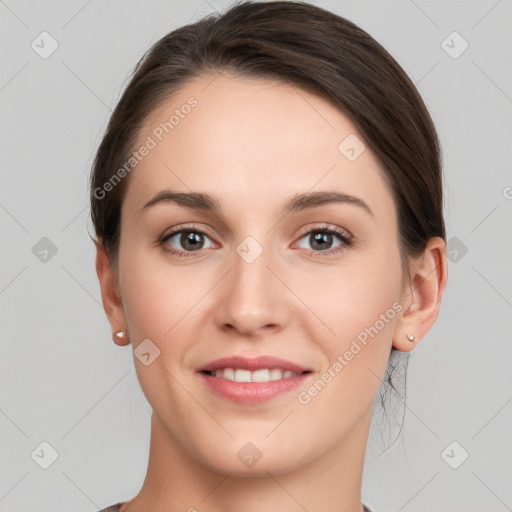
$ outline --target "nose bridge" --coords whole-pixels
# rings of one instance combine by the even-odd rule
[[[217,321],[224,325],[228,324],[245,334],[254,332],[263,327],[277,327],[285,322],[286,307],[283,286],[268,267],[272,268],[275,257],[270,244],[264,247],[255,237],[247,236],[235,248],[232,260],[232,269],[226,277],[226,283],[222,291],[221,304]]]
[[[268,244],[264,248],[253,236],[248,236],[235,249],[236,254],[233,258],[233,266],[234,266],[232,279],[237,291],[255,297],[259,294],[264,293],[271,285],[269,282],[272,275],[268,268],[274,259]]]

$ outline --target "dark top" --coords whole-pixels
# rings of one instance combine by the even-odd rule
[[[100,511],[98,512],[118,512],[120,507],[124,502],[119,502],[115,504],[103,509]]]
[[[100,511],[98,512],[118,512],[120,508],[120,506],[125,502],[119,502],[115,504],[103,509]],[[363,506],[364,512],[372,512],[372,511],[363,504]]]

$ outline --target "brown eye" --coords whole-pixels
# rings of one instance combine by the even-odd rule
[[[308,243],[310,247],[301,246],[301,248],[307,249],[311,249],[313,253],[327,253],[329,254],[341,251],[352,244],[352,237],[343,231],[325,226],[323,227],[308,231],[300,240],[304,240]]]
[[[173,231],[165,236],[161,241],[161,244],[166,251],[181,256],[188,256],[188,254],[212,247],[213,243],[208,246],[207,241],[210,239],[206,232],[197,228],[182,228]]]

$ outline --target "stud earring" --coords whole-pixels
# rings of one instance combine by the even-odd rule
[[[118,331],[114,333],[115,337],[119,340],[123,340],[126,336],[126,333],[123,331]]]
[[[414,342],[416,338],[414,337],[416,336],[406,333],[406,335],[408,339],[410,342]]]

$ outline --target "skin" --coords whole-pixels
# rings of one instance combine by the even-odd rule
[[[140,493],[122,506],[121,512],[198,510],[211,512],[312,511],[360,512],[364,459],[374,401],[386,369],[391,348],[411,351],[436,321],[447,276],[444,240],[432,237],[423,256],[410,262],[410,284],[401,271],[396,207],[369,147],[352,163],[337,148],[348,134],[358,134],[352,122],[325,99],[288,85],[261,79],[241,79],[224,73],[214,79],[206,75],[190,83],[150,114],[140,137],[141,141],[193,95],[199,103],[132,171],[122,207],[119,264],[111,265],[101,245],[97,244],[97,269],[104,307],[113,331],[126,330],[129,336],[118,345],[131,344],[134,350],[147,338],[160,349],[160,355],[147,367],[134,357],[138,380],[153,410],[148,471]],[[216,358],[238,354],[253,357],[262,354],[278,356],[314,370],[305,385],[261,405],[235,404],[211,392],[196,374],[197,368]],[[316,381],[367,327],[372,326],[397,300],[403,307],[308,404],[301,404],[296,396]],[[374,214],[347,203],[327,204],[283,216],[279,209],[294,194],[318,190],[339,191],[361,198]],[[218,198],[223,208],[220,215],[163,202],[141,211],[143,205],[163,189],[207,193]],[[199,251],[182,246],[179,234],[165,243],[172,248],[190,254],[181,258],[164,251],[158,240],[174,228],[192,223],[208,232]],[[325,225],[350,232],[355,242],[340,252],[322,255],[309,232]],[[264,250],[250,265],[235,250],[248,235],[252,236]],[[263,454],[251,469],[242,464],[236,453],[249,441]],[[344,244],[336,235],[324,246],[325,252]],[[411,344],[405,333],[413,333],[417,340]]]

